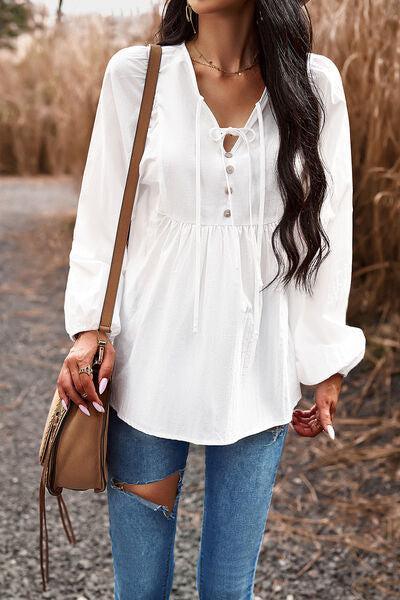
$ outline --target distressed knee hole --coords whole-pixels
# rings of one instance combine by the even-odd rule
[[[119,481],[115,479],[112,480],[112,485],[116,488],[122,491],[135,496],[146,505],[154,510],[161,509],[167,517],[171,517],[174,510],[177,498],[179,494],[183,470],[180,470],[160,480],[142,484],[133,484]]]

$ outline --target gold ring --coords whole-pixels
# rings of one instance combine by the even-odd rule
[[[79,368],[79,374],[84,373],[91,375],[93,372],[92,366],[88,365],[87,366]]]

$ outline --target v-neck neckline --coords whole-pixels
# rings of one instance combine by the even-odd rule
[[[193,85],[194,90],[197,96],[202,98],[205,107],[216,127],[220,129],[226,129],[220,125],[214,113],[199,90],[196,74],[189,51],[184,40],[181,44],[189,70]],[[264,86],[263,92],[258,100],[254,105],[244,125],[240,127],[235,127],[235,129],[243,130],[251,125],[256,113],[257,105],[258,103],[263,110],[263,105],[268,95],[266,86]],[[234,154],[243,138],[238,137],[231,149],[229,151],[223,150],[232,154]]]

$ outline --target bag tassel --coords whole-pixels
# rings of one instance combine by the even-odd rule
[[[40,561],[42,584],[43,591],[47,591],[47,584],[49,580],[49,556],[48,533],[46,514],[46,496],[45,475],[46,469],[43,469],[40,485],[39,494],[40,537]],[[61,493],[57,498],[60,516],[67,539],[72,544],[76,544],[76,538],[72,526],[68,511],[64,500]]]
[[[68,540],[71,544],[75,544],[76,540],[72,526],[67,508],[64,500],[61,493],[57,497],[60,515],[66,536]]]
[[[45,493],[46,491],[44,477],[44,471],[43,471],[40,483],[39,498],[40,531],[40,561],[42,584],[43,591],[47,591],[47,586],[49,575],[48,543],[48,534],[46,518]]]

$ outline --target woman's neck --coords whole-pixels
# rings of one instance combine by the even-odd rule
[[[249,2],[242,5],[239,11],[221,10],[198,15],[198,32],[193,40],[187,43],[188,47],[194,50],[192,54],[196,55],[196,47],[208,60],[212,60],[215,65],[227,71],[235,71],[251,63],[257,50],[256,32],[254,25],[254,4]]]

